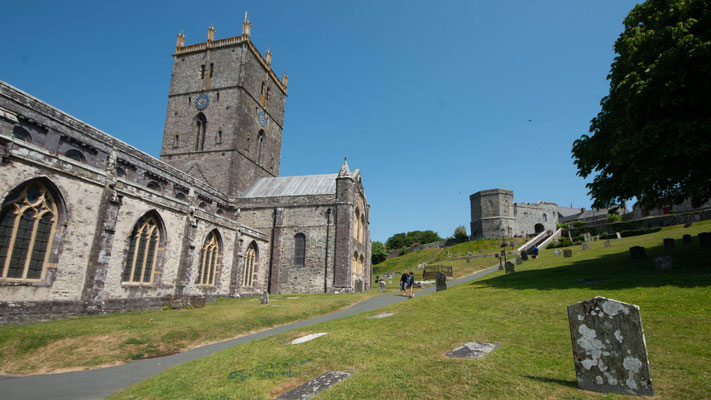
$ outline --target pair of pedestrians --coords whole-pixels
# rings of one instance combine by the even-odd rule
[[[414,297],[414,275],[412,270],[410,270],[409,273],[406,271],[402,274],[400,282],[402,292],[401,296],[406,296],[410,298]]]

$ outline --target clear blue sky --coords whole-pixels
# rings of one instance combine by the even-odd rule
[[[622,20],[637,2],[626,0],[567,1],[355,1],[281,1],[220,1],[200,2],[6,1],[3,5],[1,79],[157,157],[160,150],[176,34],[183,28],[189,44],[205,41],[209,24],[214,23],[217,38],[240,35],[244,11],[251,13],[253,41],[263,53],[270,45],[276,74],[289,73],[281,168],[281,176],[337,172],[345,155],[351,168],[360,168],[371,209],[371,239],[383,241],[396,232],[432,229],[444,237],[470,221],[468,195],[477,191],[496,187],[514,190],[516,202],[552,201],[565,206],[590,207],[585,181],[577,176],[570,154],[572,142],[588,130],[590,120],[599,112],[599,102],[608,92],[607,74],[614,55],[611,47],[623,28]]]

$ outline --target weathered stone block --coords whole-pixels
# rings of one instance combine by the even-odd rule
[[[604,244],[605,248],[610,248],[611,246],[610,240],[605,240]]]
[[[515,267],[513,263],[509,261],[507,261],[505,265],[505,270],[506,274],[514,273],[515,271]]]
[[[589,243],[590,242],[583,242],[582,245],[582,250],[585,251],[590,250]]]
[[[651,258],[654,265],[655,270],[660,270],[658,271],[667,270],[672,270],[673,268],[673,260],[671,256],[656,256]]]
[[[436,290],[439,291],[446,290],[447,288],[446,280],[446,276],[445,274],[441,272],[437,272],[436,275]]]
[[[524,251],[520,253],[520,256],[523,261],[528,261],[528,255],[526,251]]]
[[[554,252],[554,256],[557,257],[561,256],[562,253],[560,249],[555,249]]]
[[[663,239],[663,244],[665,249],[670,250],[668,249],[672,249],[675,247],[675,243],[673,238],[667,238]]]
[[[349,377],[353,374],[348,372],[334,371],[336,372],[328,372],[296,388],[277,397],[277,399],[288,400],[300,400],[313,398],[316,394]]]
[[[564,258],[568,258],[572,257],[573,254],[572,249],[565,249],[564,248],[563,253]]]
[[[683,244],[688,244],[692,243],[692,236],[688,234],[684,234],[682,238]]]
[[[646,252],[644,247],[638,246],[634,246],[629,248],[629,251],[632,259],[642,259],[646,257]]]
[[[260,300],[260,304],[269,304],[269,295],[266,291],[262,293]]]
[[[523,262],[523,260],[521,256],[517,256],[515,262],[516,260],[516,265],[521,265]]]
[[[358,293],[362,293],[363,291],[363,281],[360,279],[356,279],[355,282],[355,292]]]
[[[653,389],[639,307],[637,306],[602,297],[597,297],[567,306],[578,388],[598,392],[653,396]]]
[[[378,286],[379,292],[385,292],[385,290],[386,286],[384,281],[380,280],[378,283]]]

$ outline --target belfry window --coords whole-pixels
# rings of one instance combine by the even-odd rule
[[[297,233],[294,238],[294,266],[298,268],[305,266],[305,251],[306,239],[304,233]]]
[[[252,287],[254,283],[253,277],[255,270],[255,266],[257,262],[257,255],[256,246],[253,241],[249,246],[245,254],[244,259],[244,266],[242,284],[246,287]]]
[[[203,63],[200,68],[200,79],[204,79],[205,77],[206,67]]]
[[[161,241],[161,234],[157,219],[153,213],[149,213],[140,218],[134,227],[129,237],[129,245],[122,276],[122,282],[126,284],[150,284],[152,283],[158,256],[158,251]]]
[[[264,130],[260,130],[258,136],[258,164],[260,164],[261,166],[262,160],[263,144],[265,136]]]
[[[0,210],[0,258],[1,278],[8,280],[17,280],[38,281],[44,278],[58,219],[58,209],[56,201],[44,185],[36,181],[32,181],[19,187],[8,195]]]
[[[209,76],[210,78],[213,77],[214,67],[214,63],[210,63],[209,70]]]
[[[67,151],[64,155],[69,158],[70,158],[79,162],[84,162],[85,159],[83,155],[80,151],[73,149]]]
[[[207,121],[205,116],[203,113],[199,113],[195,118],[195,146],[194,151],[200,151],[204,150],[204,147],[206,132]]]
[[[197,283],[199,285],[209,285],[211,286],[215,284],[216,267],[219,265],[217,260],[221,257],[220,250],[220,243],[217,231],[213,230],[207,237],[202,248]]]
[[[24,129],[18,126],[17,126],[13,128],[12,135],[17,139],[28,142],[32,142],[30,134]]]

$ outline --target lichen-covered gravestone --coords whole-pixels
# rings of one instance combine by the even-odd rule
[[[523,261],[521,256],[517,256],[515,262],[516,260],[516,265],[520,265],[524,262]]]
[[[564,248],[563,253],[564,258],[568,258],[572,257],[572,253],[573,254],[571,249],[565,249]]]
[[[527,251],[522,251],[520,254],[521,257],[523,261],[527,261],[528,259],[528,255]]]
[[[611,246],[610,240],[605,240],[604,244],[605,248],[610,248]]]
[[[261,296],[260,301],[261,304],[269,304],[269,296],[268,292],[265,291]]]
[[[560,249],[555,249],[554,252],[554,256],[557,257],[561,256],[561,254],[562,254]]]
[[[507,261],[505,265],[505,273],[507,274],[514,273],[515,271],[515,267],[513,263],[509,261]]]
[[[621,232],[616,232],[617,239],[622,239],[622,237],[620,233]]]
[[[589,242],[583,242],[582,245],[582,250],[585,251],[590,249],[589,244]]]
[[[382,280],[381,279],[378,283],[378,286],[379,292],[385,292],[386,285],[384,281]]]
[[[688,244],[692,243],[692,236],[690,234],[686,234],[682,236],[683,244]]]
[[[589,390],[606,393],[610,392],[626,394],[653,396],[653,391],[646,346],[641,320],[640,311],[638,306],[602,297],[596,297],[568,306],[568,313],[577,382],[579,389]]]
[[[654,269],[658,271],[673,270],[673,260],[671,256],[656,256],[651,258],[654,265]]]
[[[360,279],[356,279],[355,282],[355,292],[358,293],[362,293],[363,291],[363,281]]]
[[[447,288],[446,280],[446,276],[445,274],[441,272],[437,272],[436,275],[436,291],[440,291],[448,289]]]

